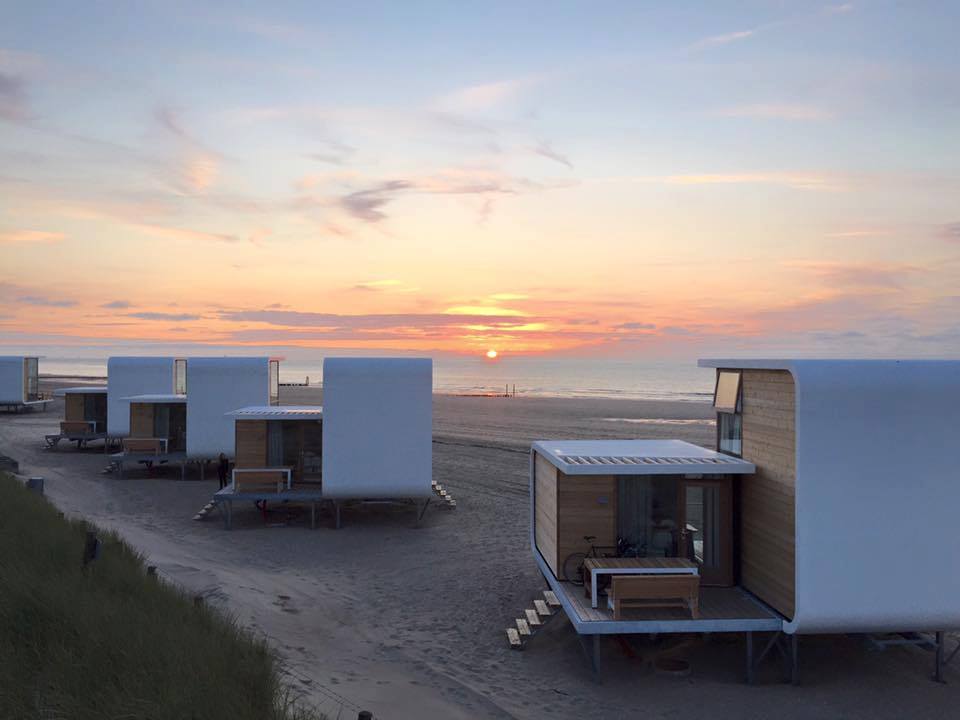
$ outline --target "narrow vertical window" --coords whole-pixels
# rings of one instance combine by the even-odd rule
[[[742,453],[742,375],[740,371],[722,370],[718,371],[714,400],[714,407],[717,412],[717,447],[719,451],[740,457]]]
[[[175,359],[175,385],[174,390],[175,394],[186,394],[187,390],[186,373],[186,359]]]
[[[269,360],[269,381],[270,405],[275,405],[279,404],[279,360]]]

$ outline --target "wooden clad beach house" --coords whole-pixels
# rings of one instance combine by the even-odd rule
[[[675,441],[539,441],[531,447],[531,544],[536,562],[571,622],[595,660],[597,639],[604,634],[691,632],[745,632],[747,639],[747,678],[774,646],[783,649],[796,679],[798,636],[815,633],[932,633],[938,676],[943,664],[943,631],[960,628],[960,576],[946,568],[960,549],[953,527],[955,510],[960,504],[954,454],[960,418],[960,362],[765,360],[703,360],[699,365],[716,369],[717,451]],[[753,655],[753,632],[773,632],[764,652]]]
[[[130,435],[130,403],[127,398],[139,395],[186,395],[186,360],[182,358],[166,357],[141,357],[113,356],[108,359],[107,400],[108,433],[111,438],[122,438]]]
[[[34,408],[45,409],[47,403],[51,402],[51,398],[41,393],[39,386],[39,358],[35,356],[0,356],[0,407],[17,412]]]
[[[60,423],[59,433],[47,435],[46,440],[51,447],[56,447],[61,439],[76,442],[79,448],[94,440],[103,440],[105,449],[108,445],[107,440],[108,411],[107,394],[108,390],[106,386],[79,386],[60,389],[54,394],[64,397],[64,416]]]
[[[123,470],[124,463],[136,462],[150,466],[156,463],[180,463],[182,476],[187,461],[200,463],[201,473],[206,462],[216,460],[221,453],[232,459],[235,451],[233,420],[225,416],[227,412],[254,402],[270,406],[279,400],[279,371],[277,359],[262,357],[193,357],[183,360],[171,360],[172,379],[175,389],[188,389],[188,393],[143,393],[122,398],[128,405],[129,431],[123,442],[124,452],[114,458]]]
[[[338,527],[341,504],[351,501],[402,502],[415,504],[421,516],[434,492],[432,477],[432,360],[417,358],[326,358],[323,363],[324,385],[324,406],[283,406],[257,405],[242,407],[226,414],[235,427],[236,461],[231,484],[216,494],[214,501],[226,506],[225,519],[229,525],[234,500],[308,502],[315,514],[317,504],[328,500],[334,504]]]

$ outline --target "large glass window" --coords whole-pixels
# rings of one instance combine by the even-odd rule
[[[737,371],[725,370],[720,370],[718,374],[717,379],[714,401],[714,407],[718,412],[737,413],[740,409],[741,372]]]
[[[722,412],[717,414],[717,422],[718,436],[717,445],[719,451],[740,457],[742,453],[742,416],[738,413],[728,413]]]
[[[38,358],[32,357],[25,359],[25,389],[26,401],[30,402],[40,400],[38,366]]]

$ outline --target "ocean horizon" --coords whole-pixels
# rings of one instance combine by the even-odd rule
[[[708,402],[713,392],[714,372],[709,369],[698,368],[695,360],[630,360],[599,358],[551,358],[502,356],[493,362],[480,357],[434,357],[434,392],[450,394],[500,394],[516,392],[517,397],[588,397]],[[176,355],[269,354],[286,358],[280,364],[281,383],[303,383],[308,377],[311,385],[322,384],[322,354],[298,349],[291,351],[230,352],[218,347],[218,352],[175,352],[153,353]],[[64,351],[41,351],[40,376],[56,376],[102,378],[107,374],[107,355],[81,355]],[[128,350],[109,353],[113,355],[134,354]]]

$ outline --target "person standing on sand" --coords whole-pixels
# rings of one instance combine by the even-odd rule
[[[224,453],[220,453],[218,460],[218,476],[220,489],[223,489],[227,484],[227,479],[229,471],[229,462]]]

